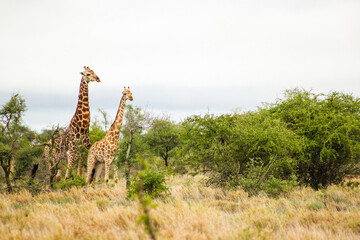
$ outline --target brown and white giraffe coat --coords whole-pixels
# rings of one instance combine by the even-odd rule
[[[105,181],[108,183],[110,166],[115,156],[115,152],[119,150],[118,146],[120,133],[121,130],[124,113],[126,102],[128,100],[132,101],[133,99],[132,94],[129,88],[125,88],[119,106],[115,120],[107,132],[104,138],[99,141],[94,143],[90,150],[88,155],[87,166],[87,183],[90,183],[91,178],[94,167],[95,169],[95,182],[97,182],[100,176],[103,167],[105,164]]]
[[[63,159],[65,158],[67,163],[67,169],[65,177],[66,178],[70,177],[70,172],[72,167],[80,157],[80,154],[78,150],[78,144],[84,145],[88,150],[91,146],[91,142],[89,136],[90,114],[88,87],[89,82],[94,82],[92,81],[100,82],[99,77],[88,67],[84,67],[85,71],[81,72],[82,76],[83,76],[81,80],[77,107],[74,115],[67,129],[60,136],[55,139],[55,146],[52,152],[52,158],[55,159],[59,153],[63,154],[65,155],[60,157]],[[49,170],[52,166],[53,162],[54,161],[50,162],[50,148],[48,145],[44,150],[43,156],[44,157],[49,168]],[[78,175],[81,175],[82,166],[82,162],[79,160],[78,169]],[[57,179],[61,178],[58,173]],[[51,145],[51,139],[48,144]],[[59,173],[63,172],[60,169]]]

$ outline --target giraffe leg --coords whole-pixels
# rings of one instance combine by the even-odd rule
[[[69,168],[69,167],[66,169],[65,180],[69,178],[71,174]]]
[[[98,182],[100,178],[104,165],[104,163],[102,163],[98,162],[96,165],[95,169],[95,173],[94,180],[95,178],[94,182]]]
[[[50,148],[47,146],[45,146],[43,153],[40,159],[40,161],[45,161],[46,164],[48,168],[47,167],[48,174],[47,172],[47,177],[51,178],[50,177],[51,173],[51,169],[50,154]]]
[[[75,161],[73,157],[68,155],[68,159],[67,157],[68,162],[65,176],[65,179],[68,179],[70,177],[71,173],[72,166],[74,165]]]
[[[55,177],[56,181],[59,182],[60,182],[61,178],[62,178],[62,174],[63,170],[61,167],[59,170],[58,168],[58,171]]]
[[[112,162],[112,159],[109,159],[105,161],[105,182],[107,183],[109,179],[110,166]]]
[[[42,154],[41,160],[45,160],[46,164],[48,168],[48,172],[49,176],[51,173],[51,169],[54,163],[54,160],[52,159],[55,159],[57,155],[55,154],[57,154],[55,149],[52,149],[52,154],[50,158],[50,151],[51,151],[49,146],[46,146],[44,149],[43,156]]]
[[[118,166],[115,166],[114,178],[114,182],[117,183],[118,181]]]
[[[81,169],[82,167],[82,161],[80,164],[80,156],[76,148],[72,146],[71,145],[69,152],[68,150],[67,154],[68,165],[65,177],[66,180],[69,176],[70,177],[72,166],[78,161],[79,161],[78,170],[77,174],[80,175],[79,172],[79,168]],[[80,171],[81,174],[81,170]]]
[[[89,153],[89,156],[87,162],[87,173],[86,182],[89,184],[91,180],[92,172],[94,168],[95,164],[95,157]]]
[[[52,165],[50,161],[50,150],[49,146],[45,146],[42,156],[40,160],[41,161],[45,161],[45,162],[47,166],[48,176],[49,178],[51,174],[51,167]]]
[[[50,171],[51,165],[49,157],[50,159],[50,153],[49,155],[50,149],[47,145],[44,149],[44,151],[41,159],[44,159],[48,167],[48,171],[49,169]]]
[[[82,175],[82,171],[83,165],[82,159],[80,159],[79,158],[78,163],[77,175],[80,176]]]

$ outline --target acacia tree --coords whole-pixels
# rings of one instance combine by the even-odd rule
[[[155,119],[152,126],[146,134],[145,137],[146,143],[150,146],[150,150],[162,158],[166,167],[168,167],[169,163],[168,161],[172,151],[176,147],[177,147],[180,141],[179,134],[179,129],[177,125],[171,121],[167,119]]]
[[[300,157],[302,150],[302,141],[297,135],[290,130],[286,128],[280,120],[269,117],[262,111],[260,112],[250,112],[242,114],[230,114],[217,116],[209,114],[202,116],[193,116],[186,119],[182,124],[180,153],[185,163],[195,172],[204,172],[209,173],[211,177],[207,183],[210,184],[217,184],[228,187],[241,187],[250,193],[255,194],[262,189],[264,184],[270,184],[273,179],[280,181],[289,181],[295,173],[296,165],[296,157]]]
[[[134,107],[131,105],[127,105],[125,115],[125,122],[122,128],[122,138],[119,144],[120,149],[118,157],[116,161],[117,168],[121,164],[125,164],[125,169],[126,185],[128,189],[130,185],[130,176],[131,160],[136,158],[134,157],[138,154],[146,152],[146,146],[143,139],[142,134],[145,129],[149,128],[152,124],[153,118],[151,114],[147,111],[138,107]]]
[[[315,94],[309,91],[298,89],[294,89],[285,91],[284,99],[278,99],[277,102],[268,106],[269,113],[274,117],[278,118],[285,122],[287,127],[305,139],[305,154],[306,158],[298,161],[298,175],[300,180],[306,184],[316,189],[341,182],[346,174],[351,173],[354,169],[360,158],[360,99],[348,94],[337,92],[332,92],[328,94]]]
[[[10,175],[13,167],[14,158],[16,153],[19,148],[19,138],[20,140],[19,131],[23,114],[26,110],[25,100],[18,94],[13,94],[11,98],[7,103],[3,105],[0,111],[0,160],[0,164],[4,172],[7,187],[7,191],[10,193],[13,191],[10,180]]]

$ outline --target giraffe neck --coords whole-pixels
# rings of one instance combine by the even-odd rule
[[[74,115],[69,126],[77,132],[81,131],[79,130],[81,129],[85,129],[84,133],[88,131],[89,126],[90,122],[90,110],[89,106],[88,87],[88,82],[86,81],[82,78],[81,81],[78,99],[77,107]]]
[[[106,134],[105,138],[107,138],[110,143],[110,144],[115,145],[119,144],[118,143],[122,125],[125,107],[126,101],[126,97],[127,96],[123,95],[120,102],[118,110],[116,116],[115,120],[111,126]]]

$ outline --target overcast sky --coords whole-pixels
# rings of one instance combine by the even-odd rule
[[[89,83],[92,120],[98,113],[97,108],[104,109],[113,118],[116,113],[124,86],[130,86],[134,97],[133,105],[144,107],[156,113],[168,113],[176,122],[194,114],[213,113],[229,113],[235,109],[245,111],[254,110],[264,102],[274,102],[286,89],[298,87],[326,93],[332,90],[350,92],[360,98],[360,1],[356,0],[282,0],[245,1],[179,0],[146,0],[110,1],[106,0],[64,1],[25,0],[10,1],[0,0],[0,102],[1,106],[10,99],[12,93],[19,92],[26,100],[28,110],[25,115],[25,123],[36,131],[59,124],[63,126],[68,124],[75,111],[83,66],[89,66],[101,79],[100,83]]]

